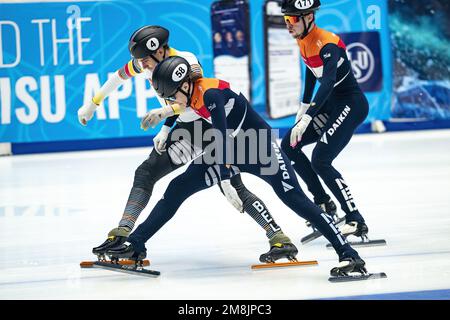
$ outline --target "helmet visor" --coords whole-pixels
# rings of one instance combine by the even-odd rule
[[[289,23],[293,25],[298,22],[300,21],[300,17],[298,16],[296,16],[284,15],[284,19],[286,23]]]

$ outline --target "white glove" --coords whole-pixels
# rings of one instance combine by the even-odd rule
[[[239,197],[236,190],[235,189],[231,184],[230,179],[225,179],[227,180],[221,180],[220,185],[222,191],[227,199],[239,212],[243,212],[244,211],[243,207],[243,203],[241,199]]]
[[[157,153],[160,155],[167,150],[165,148],[168,135],[171,129],[169,126],[163,125],[159,133],[155,136],[153,140],[154,144],[154,147]]]
[[[310,106],[310,104],[304,103],[302,102],[300,105],[299,109],[296,116],[295,123],[296,124],[307,111]]]
[[[97,107],[97,105],[91,100],[90,102],[84,105],[78,109],[78,119],[81,125],[86,126],[88,121],[92,119],[94,113]]]
[[[141,121],[141,128],[146,131],[150,126],[153,128],[163,120],[175,114],[171,106],[165,106],[160,108],[151,110],[145,115]]]
[[[301,118],[301,119],[294,127],[291,131],[290,140],[290,144],[293,149],[301,140],[302,136],[303,135],[312,119],[312,117],[307,114],[304,114]]]

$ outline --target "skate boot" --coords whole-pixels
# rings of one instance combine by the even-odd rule
[[[367,237],[368,230],[369,230],[367,226],[364,222],[350,221],[352,222],[348,222],[340,228],[341,233],[346,237],[350,235],[354,235],[354,236],[363,238]]]
[[[351,254],[343,254],[339,259],[339,265],[331,270],[330,273],[332,277],[348,276],[349,272],[350,273],[356,272],[364,275],[368,272],[365,268],[365,261],[361,259],[354,249]]]
[[[119,228],[115,228],[109,232],[108,237],[102,244],[97,247],[93,248],[92,251],[94,254],[98,256],[99,260],[105,260],[105,254],[108,249],[114,248],[119,246],[123,244],[126,240],[131,231],[129,228],[125,227],[117,227]]]
[[[387,278],[387,276],[384,272],[376,273],[368,273],[365,266],[365,261],[359,257],[356,251],[352,250],[347,252],[340,256],[339,261],[339,265],[331,270],[330,273],[331,277],[329,279],[330,282],[341,282],[352,281],[369,280]]]
[[[146,256],[146,250],[139,252],[135,251],[133,245],[127,242],[126,242],[115,248],[112,248],[106,251],[106,253],[110,258],[112,262],[116,262],[120,259],[125,259],[137,261],[143,261],[143,260]]]
[[[281,232],[279,232],[271,238],[269,242],[270,244],[270,250],[266,253],[262,254],[259,259],[261,263],[273,263],[277,260],[282,258],[286,258],[291,261],[296,261],[296,257],[298,250],[294,244],[290,240],[290,239]]]
[[[339,218],[336,214],[337,210],[337,208],[334,202],[329,198],[326,202],[318,204],[317,202],[316,205],[322,210],[332,217],[335,223],[338,223]],[[309,221],[306,221],[306,226],[309,227],[313,227],[314,231],[315,229]]]
[[[358,241],[349,241],[349,243],[353,248],[353,246],[358,247],[362,247],[383,246],[387,244],[386,240],[382,239],[370,240],[367,235],[369,230],[367,226],[364,222],[352,221],[348,222],[340,228],[340,232],[346,237],[351,235],[362,238]],[[329,243],[326,248],[333,248]]]

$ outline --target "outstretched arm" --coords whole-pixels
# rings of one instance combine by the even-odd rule
[[[127,80],[142,72],[142,70],[136,60],[132,59],[120,69],[115,72],[102,86],[98,92],[97,91],[92,100],[88,103],[79,108],[78,113],[79,122],[83,125],[87,125],[87,122],[92,119],[94,113],[96,109],[103,101],[107,97],[115,90]]]

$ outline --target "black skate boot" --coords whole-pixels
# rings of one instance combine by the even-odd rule
[[[365,274],[368,272],[365,268],[365,261],[360,258],[358,254],[354,255],[348,256],[342,255],[339,260],[339,265],[331,270],[330,272],[331,276],[335,277],[344,276],[348,276],[349,273],[357,272],[361,274]]]
[[[106,253],[111,259],[112,262],[116,261],[116,262],[120,259],[125,259],[137,261],[142,261],[146,256],[146,251],[139,252],[135,251],[133,245],[127,242],[124,243],[119,246],[108,250],[107,249]]]
[[[352,252],[345,253],[339,257],[339,265],[331,269],[330,273],[331,277],[329,279],[330,282],[338,282],[355,281],[386,278],[387,277],[384,272],[378,273],[368,273],[365,267],[365,261],[359,257],[360,256],[353,249]]]
[[[147,254],[145,249],[141,252],[136,252],[132,244],[126,242],[117,247],[108,249],[106,253],[110,258],[112,262],[100,261],[94,262],[94,266],[108,270],[128,273],[136,275],[155,277],[159,276],[161,272],[154,270],[150,270],[143,267],[150,264],[148,260],[144,260]]]
[[[339,218],[336,213],[337,212],[337,208],[334,202],[329,198],[326,202],[322,203],[315,203],[319,208],[325,212],[330,216],[332,217],[335,223],[337,223],[339,222]],[[306,221],[307,228],[308,227],[313,227],[314,231],[315,229],[309,221]]]
[[[105,254],[108,249],[114,248],[119,246],[123,244],[126,240],[131,231],[129,228],[125,227],[117,227],[119,228],[115,228],[109,232],[108,237],[102,244],[97,247],[93,248],[92,251],[94,254],[98,256],[99,260],[105,260]]]
[[[296,261],[296,257],[298,250],[294,244],[290,240],[290,239],[281,232],[279,232],[271,238],[269,242],[271,247],[269,251],[261,255],[259,259],[261,263],[273,263],[278,260],[282,258],[286,258],[291,261]]]

